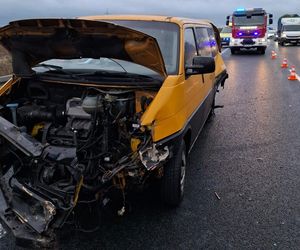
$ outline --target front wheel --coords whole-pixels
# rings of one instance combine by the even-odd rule
[[[174,207],[178,206],[181,202],[183,198],[184,194],[185,177],[187,164],[186,149],[185,143],[186,142],[182,141],[177,152],[169,161],[164,168],[164,175],[161,181],[161,198],[163,202],[167,205]]]
[[[260,54],[264,55],[266,50],[266,48],[260,48],[259,50]]]
[[[231,54],[234,54],[232,55],[236,54],[236,51],[238,51],[234,48],[229,49],[231,50]]]

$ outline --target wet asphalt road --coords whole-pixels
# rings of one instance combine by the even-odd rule
[[[226,83],[225,90],[221,90],[217,98],[217,103],[226,107],[216,111],[216,115],[205,127],[190,156],[190,166],[187,173],[186,194],[184,201],[178,209],[168,210],[161,205],[153,192],[146,192],[132,199],[131,212],[121,219],[106,219],[99,232],[88,235],[84,235],[78,232],[65,233],[60,244],[61,249],[209,249],[300,249],[300,81],[287,81],[288,70],[282,70],[279,65],[284,56],[300,71],[300,47],[279,48],[272,42],[265,56],[253,54],[232,56],[227,50],[224,56],[230,77]],[[6,235],[0,242],[0,249],[14,249],[14,243],[11,235]],[[270,53],[273,48],[278,52],[278,60],[270,60]],[[215,192],[219,195],[220,200],[216,197]]]

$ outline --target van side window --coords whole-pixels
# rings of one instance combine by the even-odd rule
[[[215,36],[214,30],[211,27],[210,29],[209,27],[208,32],[210,43],[212,54],[213,58],[214,57],[217,55],[218,51],[218,47],[217,42]]]
[[[186,28],[184,34],[184,47],[185,45],[184,51],[185,61],[185,65],[192,65],[193,59],[197,54],[197,52],[196,48],[194,32],[192,28]]]
[[[210,44],[210,40],[207,28],[201,27],[197,27],[196,30],[196,38],[197,42],[198,54],[201,56],[207,56],[211,57],[212,55],[211,47]]]

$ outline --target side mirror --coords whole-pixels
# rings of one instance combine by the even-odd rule
[[[269,19],[269,23],[270,25],[273,24],[273,19]]]
[[[186,75],[205,74],[209,73],[213,73],[215,70],[215,62],[214,58],[210,57],[195,56],[193,59],[193,65],[185,67]]]

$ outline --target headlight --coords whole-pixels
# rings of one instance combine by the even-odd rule
[[[283,34],[282,32],[281,37],[286,38],[287,36],[284,32]]]

